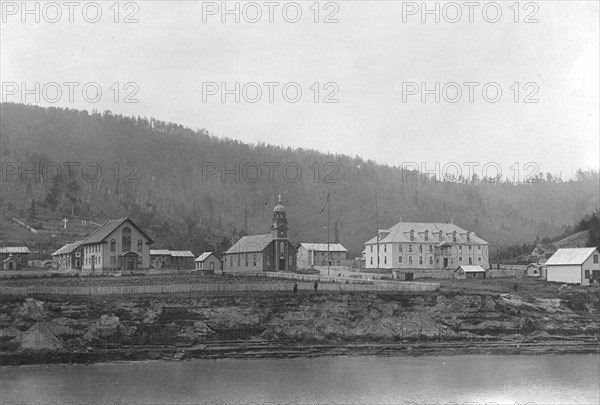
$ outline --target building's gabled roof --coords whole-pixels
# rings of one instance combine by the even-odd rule
[[[92,244],[101,243],[114,231],[121,225],[126,222],[128,222],[135,228],[147,239],[149,243],[153,243],[153,240],[142,230],[128,217],[127,217],[116,220],[108,220],[102,225],[89,235],[82,243],[82,245],[87,245]]]
[[[30,253],[28,247],[24,246],[19,246],[17,247],[0,247],[0,253],[5,253],[3,254],[9,253],[22,254],[26,253]]]
[[[266,248],[273,239],[270,233],[266,233],[268,234],[244,236],[229,249],[224,254],[241,253],[260,252]]]
[[[475,244],[489,244],[486,241],[476,236],[474,232],[470,232],[470,242],[467,241],[467,235],[468,231],[452,223],[432,223],[410,222],[400,222],[387,230],[380,230],[379,233],[387,233],[387,235],[380,237],[379,243],[395,243],[402,242],[425,243],[441,243],[446,242],[451,243],[464,244],[468,243]],[[374,237],[364,244],[377,244],[377,237]],[[410,234],[413,230],[414,240],[410,241]],[[454,242],[453,237],[454,232],[456,232],[456,242]],[[428,230],[428,240],[425,240],[425,234]],[[442,232],[442,240],[439,239],[439,232]]]
[[[469,272],[485,272],[485,269],[478,265],[460,265],[456,270],[456,271],[461,270],[468,273]]]
[[[70,254],[80,246],[81,246],[82,242],[83,241],[75,241],[75,242],[67,244],[62,247],[52,254],[52,256],[55,256],[65,254]]]
[[[580,265],[584,263],[593,253],[597,251],[593,246],[589,248],[567,248],[559,249],[547,260],[546,265]]]
[[[157,255],[164,256],[169,256],[171,255],[171,251],[167,249],[156,249],[152,250],[151,248],[150,253],[151,256]]]
[[[218,259],[214,253],[212,252],[203,252],[199,257],[195,259],[195,262],[201,262],[205,261],[208,257],[212,255],[216,258]]]
[[[348,252],[341,244],[337,243],[330,243],[328,248],[328,243],[302,243],[300,244],[304,249],[322,252]]]
[[[193,258],[195,257],[193,253],[190,251],[175,251],[171,250],[170,253],[172,257],[189,257]]]

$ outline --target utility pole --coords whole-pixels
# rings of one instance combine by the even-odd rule
[[[376,244],[377,262],[376,260],[377,265],[377,269],[379,269],[380,262],[379,251],[379,235],[378,214],[378,203],[377,190],[375,190],[375,206],[376,226]]]
[[[330,253],[330,208],[331,204],[330,189],[328,193],[329,198],[328,207],[328,215],[327,234],[328,232],[327,239],[327,254],[328,272],[328,276],[330,276],[330,264],[331,260]]]

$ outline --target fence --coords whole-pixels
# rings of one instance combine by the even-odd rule
[[[262,273],[252,273],[247,275],[267,276],[266,277],[289,279],[305,281],[309,280],[328,283],[334,283],[345,286],[356,285],[364,287],[370,285],[376,288],[372,290],[410,291],[435,291],[439,289],[440,283],[407,282],[403,282],[379,280],[372,280],[344,277],[338,277],[318,275],[308,274],[284,273],[272,273],[264,272]]]
[[[292,291],[293,287],[292,283],[237,283],[233,284],[190,284],[143,286],[106,286],[100,287],[88,286],[84,287],[68,286],[38,286],[16,287],[0,287],[0,295],[23,296],[46,295],[118,295],[141,294],[185,293],[200,292],[206,293],[229,292],[251,292]],[[414,283],[372,282],[368,284],[364,283],[345,284],[340,283],[328,284],[319,284],[318,291],[405,291],[420,292],[438,290],[439,284],[433,283]],[[298,290],[313,290],[313,282],[308,283],[298,283]],[[301,278],[300,280],[309,280],[314,281],[314,279]],[[323,282],[328,280],[318,280]],[[308,276],[298,275],[302,277]]]

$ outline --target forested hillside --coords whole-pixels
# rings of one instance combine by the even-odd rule
[[[375,194],[377,190],[379,228],[387,228],[400,220],[445,222],[451,219],[460,226],[471,229],[488,241],[503,245],[522,244],[546,237],[551,238],[564,233],[566,227],[599,208],[598,173],[579,172],[576,179],[565,181],[548,174],[540,174],[534,183],[514,183],[500,177],[493,182],[477,178],[463,178],[442,182],[430,177],[403,173],[401,168],[381,165],[355,157],[261,144],[253,145],[213,136],[206,130],[195,130],[145,117],[126,117],[112,114],[4,103],[1,107],[0,137],[2,174],[0,206],[3,224],[13,216],[28,223],[36,220],[35,216],[76,217],[101,222],[108,218],[130,215],[156,238],[155,247],[190,249],[197,253],[207,249],[219,249],[242,234],[262,233],[268,231],[273,206],[279,193],[288,208],[290,236],[294,241],[327,241],[327,210],[321,213],[327,193],[331,193],[331,240],[338,240],[357,255],[362,249],[362,243],[373,235],[376,229]],[[410,161],[410,151],[399,151],[399,161]],[[15,239],[2,231],[3,240]]]

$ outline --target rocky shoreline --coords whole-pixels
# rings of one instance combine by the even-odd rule
[[[234,296],[205,296],[190,294],[118,297],[75,297],[1,298],[0,303],[0,365],[113,362],[118,361],[210,359],[219,358],[277,358],[358,355],[403,356],[468,354],[531,354],[600,353],[600,327],[598,295],[581,292],[560,298],[548,299],[492,294],[440,292],[423,294],[364,293],[310,293],[295,295],[284,293],[239,294]]]

